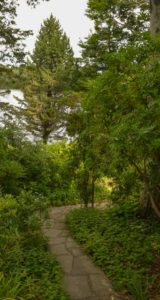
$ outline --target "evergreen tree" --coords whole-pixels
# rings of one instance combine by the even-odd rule
[[[28,130],[34,135],[39,136],[45,144],[53,133],[57,134],[57,130],[64,128],[65,123],[64,116],[68,109],[70,104],[71,93],[69,91],[72,85],[74,78],[74,73],[75,67],[73,53],[69,43],[69,40],[61,28],[59,22],[51,15],[43,24],[40,30],[35,46],[33,54],[33,66],[26,71],[26,81],[23,88],[24,94],[24,98],[23,105],[20,113],[24,115]]]
[[[39,68],[43,69],[47,69],[59,79],[63,80],[63,85],[68,85],[72,80],[74,65],[73,51],[70,45],[69,39],[63,31],[58,21],[51,15],[48,19],[44,21],[43,25],[42,25],[38,36],[36,42],[35,47],[32,58],[35,65]]]

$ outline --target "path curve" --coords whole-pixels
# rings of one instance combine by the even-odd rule
[[[71,298],[71,300],[122,300],[118,296],[113,290],[110,282],[100,268],[94,265],[94,264],[88,256],[84,254],[80,247],[74,239],[71,236],[69,231],[65,223],[65,218],[67,214],[70,210],[75,209],[75,206],[68,206],[64,207],[55,207],[51,209],[50,214],[50,220],[49,225],[46,224],[43,229],[43,232],[46,237],[48,237],[49,248],[52,253],[56,256],[62,268],[64,274],[64,278],[63,282],[64,288]]]

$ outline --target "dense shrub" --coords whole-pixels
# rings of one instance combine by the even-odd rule
[[[82,209],[71,212],[67,219],[67,222],[74,237],[82,244],[84,248],[93,258],[112,280],[115,287],[122,290],[126,290],[138,300],[154,299],[153,294],[160,294],[159,275],[159,269],[157,268],[160,257],[160,226],[158,220],[150,218],[143,220],[139,218],[138,205],[133,201],[130,203],[125,203],[106,211],[101,211],[90,209]]]
[[[42,207],[44,212],[46,205],[45,201],[37,195],[30,195],[32,194],[23,192],[17,199],[9,195],[0,198],[0,277],[0,299],[16,299],[33,300],[37,299],[44,300],[42,299],[51,300],[56,299],[66,300],[68,299],[62,290],[61,281],[61,271],[56,259],[47,252],[47,242],[40,233],[40,225],[42,224],[41,213]]]

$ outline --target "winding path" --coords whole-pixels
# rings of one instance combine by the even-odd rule
[[[52,253],[56,255],[57,259],[61,265],[64,275],[64,288],[71,298],[71,300],[122,300],[118,296],[113,290],[111,284],[102,271],[96,266],[94,264],[88,256],[84,254],[79,245],[72,239],[65,223],[65,218],[68,212],[76,206],[68,206],[66,207],[56,207],[51,209],[50,214],[50,221],[47,227],[47,223],[43,229],[43,233],[48,237],[49,248]]]

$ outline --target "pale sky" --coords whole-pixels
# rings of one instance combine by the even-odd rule
[[[20,0],[20,5],[18,9],[17,25],[22,29],[30,29],[34,31],[34,36],[30,37],[26,40],[27,50],[32,51],[38,33],[43,20],[49,17],[51,13],[58,19],[63,29],[66,33],[70,40],[71,45],[76,56],[80,56],[80,49],[78,45],[80,39],[84,39],[88,35],[90,31],[93,26],[91,22],[85,15],[85,10],[87,6],[87,0],[51,0],[48,2],[43,2],[34,9],[27,6],[25,0]]]

